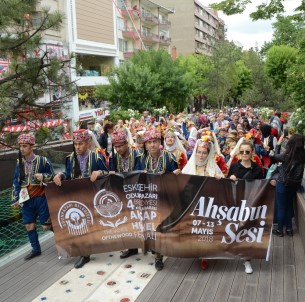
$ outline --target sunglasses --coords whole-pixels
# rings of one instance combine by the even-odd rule
[[[242,154],[240,155],[245,154],[249,155],[251,152],[252,151],[247,150],[242,150],[238,152],[240,153],[238,154]]]

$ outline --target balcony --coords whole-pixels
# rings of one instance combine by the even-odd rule
[[[141,16],[139,15],[141,15],[139,10],[127,9],[129,10],[123,9],[122,8],[121,12],[123,16],[127,17],[131,16],[137,19]]]
[[[77,86],[88,86],[98,84],[102,84],[107,83],[107,76],[112,70],[115,63],[113,57],[104,56],[100,56],[78,53],[80,54],[76,54],[76,75],[78,79]]]
[[[150,14],[142,13],[141,16],[142,22],[148,23],[151,24],[155,24],[155,25],[159,24],[159,22],[158,17],[152,14]]]
[[[205,49],[201,48],[197,48],[199,47],[195,48],[195,53],[198,54],[206,54],[207,53]]]
[[[171,41],[171,38],[169,37],[164,36],[160,36],[160,42],[159,40],[160,44],[169,45],[170,45]]]
[[[167,28],[171,26],[171,21],[162,19],[163,20],[159,20],[159,23],[160,27]]]
[[[125,30],[121,32],[123,33],[122,34],[124,38],[130,38],[128,39],[135,37],[137,40],[138,38],[138,33],[134,30]],[[139,33],[140,35],[140,32]]]
[[[160,40],[159,36],[155,34],[147,32],[143,32],[141,33],[142,37],[142,40],[146,42],[159,42]]]
[[[195,41],[198,41],[204,44],[207,44],[208,40],[207,39],[203,37],[199,37],[198,35],[195,35]]]
[[[135,52],[133,51],[127,51],[123,52],[123,55],[125,59],[129,59],[133,56]]]

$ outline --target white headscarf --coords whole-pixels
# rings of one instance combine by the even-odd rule
[[[189,139],[193,139],[195,142],[197,138],[197,130],[195,126],[192,126],[190,131],[189,138]]]
[[[197,175],[197,171],[196,166],[197,168],[196,158],[196,154],[198,146],[204,144],[208,144],[209,146],[209,153],[207,158],[204,163],[205,166],[206,164],[206,171],[208,175],[206,176],[210,176],[213,177],[217,175],[217,176],[224,177],[224,176],[221,170],[218,166],[215,160],[214,155],[215,152],[213,143],[211,141],[207,143],[208,142],[204,142],[202,139],[198,139],[200,140],[197,140],[192,155],[186,165],[182,170],[183,175],[184,174]]]
[[[90,150],[92,150],[92,151],[96,149],[96,148],[100,149],[101,148],[98,142],[94,133],[90,130],[88,130],[88,132],[91,138],[91,141]]]
[[[133,141],[132,135],[129,128],[128,127],[124,127],[124,129],[127,133],[127,140],[129,145],[133,145],[134,143],[134,139]]]
[[[166,151],[172,152],[177,149],[181,151],[186,155],[187,153],[185,149],[177,135],[174,131],[167,131],[166,135],[165,136],[164,143],[164,147]],[[169,135],[173,135],[175,137],[175,141],[173,145],[172,146],[168,146],[166,143],[166,136]]]

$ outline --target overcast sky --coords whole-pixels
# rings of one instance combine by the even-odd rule
[[[221,11],[218,16],[224,20],[227,28],[227,39],[230,41],[236,41],[242,44],[244,50],[256,46],[261,47],[265,41],[270,41],[272,38],[273,29],[272,26],[272,21],[261,20],[259,21],[251,21],[249,14],[254,9],[247,9],[243,14],[228,16],[224,15]],[[301,0],[285,0],[284,3],[286,9],[290,14],[293,10],[293,8],[297,7],[301,2]],[[210,3],[221,2],[216,0],[199,0],[203,5],[208,6]],[[253,1],[257,5],[263,2],[261,1]],[[255,8],[254,4],[251,8]]]

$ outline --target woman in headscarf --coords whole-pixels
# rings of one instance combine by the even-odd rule
[[[225,177],[217,164],[214,156],[215,150],[210,136],[206,135],[200,139],[196,142],[193,153],[185,167],[182,169],[182,173],[185,174],[214,177],[218,179]],[[201,259],[201,265],[202,269],[206,269],[208,266],[208,261],[205,259]]]
[[[170,152],[175,156],[178,166],[178,168],[182,170],[186,164],[187,162],[187,153],[176,133],[173,129],[169,129],[165,132],[164,143],[164,149]]]

